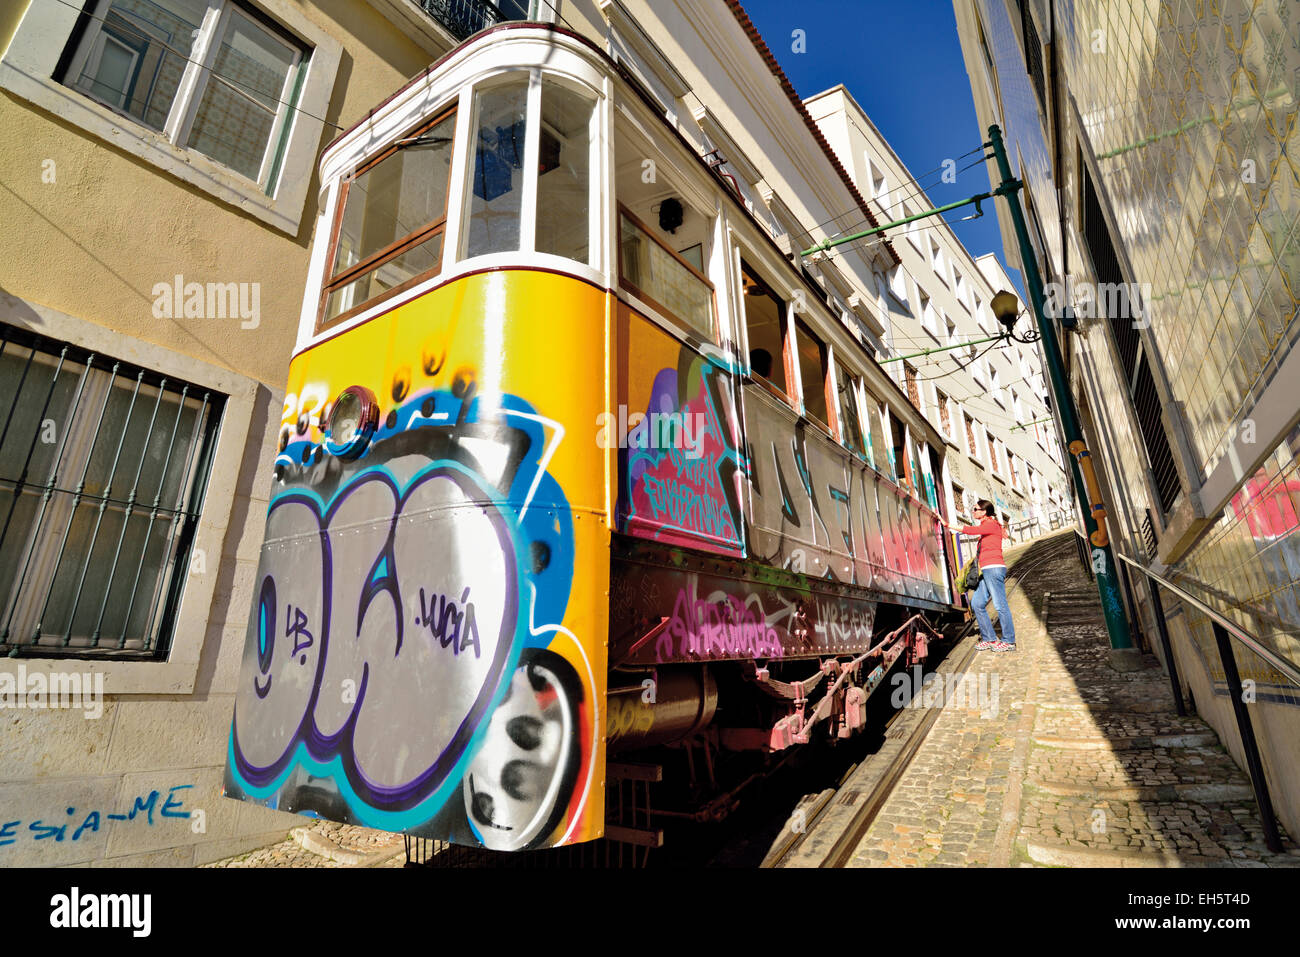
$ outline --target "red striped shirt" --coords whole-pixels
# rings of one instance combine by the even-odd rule
[[[962,534],[981,536],[978,548],[978,558],[980,567],[1005,566],[1002,548],[1003,528],[993,517],[986,517],[976,525],[966,526],[961,529]]]

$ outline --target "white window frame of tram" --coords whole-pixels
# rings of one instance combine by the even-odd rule
[[[605,289],[616,280],[615,240],[617,227],[611,135],[613,83],[590,50],[575,41],[537,29],[519,28],[495,35],[491,42],[472,42],[454,52],[436,72],[408,86],[358,126],[327,147],[320,160],[322,199],[300,319],[297,352],[319,339],[335,336],[463,275],[497,266],[534,266],[572,274]],[[331,245],[320,238],[329,236],[336,218],[344,179],[419,124],[455,106],[456,126],[439,272],[400,294],[380,301],[344,321],[317,332],[316,325],[322,287],[329,277]],[[589,262],[533,251],[539,176],[523,176],[520,210],[520,249],[461,257],[461,245],[466,223],[466,197],[472,165],[476,91],[509,81],[511,74],[528,76],[523,170],[538,169],[541,98],[544,84],[557,81],[596,100],[589,137]]]
[[[76,48],[72,48],[81,4],[34,0],[24,13],[13,38],[0,61],[0,87],[106,142],[290,235],[298,234],[314,161],[342,52],[342,44],[305,17],[290,0],[208,0],[161,131],[81,90],[74,80],[88,60],[102,53],[103,19],[114,0],[95,0],[92,17]],[[279,100],[256,180],[187,145],[204,94],[214,82],[212,66],[233,23],[237,23],[294,50]],[[64,83],[58,76],[58,67],[66,51],[71,58]]]

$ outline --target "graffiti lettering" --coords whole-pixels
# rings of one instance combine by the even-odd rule
[[[737,597],[720,593],[703,600],[693,597],[693,590],[681,589],[678,594],[669,624],[660,640],[662,656],[722,657],[727,656],[775,657],[782,655],[782,646],[774,628],[770,627],[760,605],[756,610]]]
[[[466,587],[460,597],[461,606],[459,610],[455,598],[444,595],[431,595],[427,603],[424,588],[420,587],[419,592],[420,613],[416,617],[416,623],[429,629],[431,634],[443,648],[450,647],[455,655],[471,645],[476,658],[482,656],[473,602],[468,601],[470,588]]]
[[[66,807],[65,814],[69,820],[59,824],[46,823],[45,818],[37,819],[27,823],[26,832],[32,835],[31,841],[78,842],[87,834],[98,834],[108,821],[134,822],[140,815],[150,828],[156,824],[154,814],[157,809],[161,817],[188,819],[191,815],[175,792],[194,788],[193,784],[180,784],[169,787],[160,809],[158,803],[161,793],[155,789],[148,794],[134,797],[130,812],[120,814],[94,809],[80,815],[76,807]],[[0,847],[16,844],[24,830],[22,819],[0,823]],[[69,834],[69,827],[75,822],[80,822]]]
[[[639,696],[619,695],[612,695],[609,699],[607,707],[607,739],[614,740],[630,733],[648,733],[653,727],[653,709],[643,704]]]
[[[546,646],[567,602],[572,576],[572,522],[561,488],[542,466],[554,449],[545,432],[550,423],[509,395],[493,407],[492,418],[481,422],[461,390],[412,392],[384,420],[366,457],[340,471],[312,466],[291,473],[299,479],[271,501],[259,573],[261,598],[251,622],[232,729],[227,790],[275,805],[313,779],[329,778],[347,820],[397,828],[427,822],[454,792],[488,734],[489,719],[511,685],[511,675],[526,649]],[[282,453],[283,464],[317,462],[316,447],[295,442]],[[318,784],[307,800],[320,803]]]
[[[695,423],[693,441],[687,448],[681,443],[662,443],[659,448],[629,441],[629,451],[620,454],[624,462],[625,492],[619,510],[625,514],[626,527],[631,533],[728,553],[740,552],[739,509],[734,483],[740,461],[734,437],[739,430],[734,419],[720,415],[721,394],[718,371],[696,358],[684,369],[663,368],[656,374],[650,393],[647,416],[668,416]]]
[[[703,495],[686,481],[674,479],[659,480],[647,474],[644,478],[644,485],[650,507],[649,517],[653,520],[661,520],[666,516],[671,523],[677,527],[725,538],[735,538],[736,532],[729,510],[714,497]]]

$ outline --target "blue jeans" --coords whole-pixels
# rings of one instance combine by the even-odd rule
[[[1015,644],[1015,632],[1005,590],[1006,568],[1001,566],[982,569],[981,582],[971,598],[972,609],[977,620],[981,638],[986,641],[994,641],[996,637],[987,607],[991,599],[997,611],[1003,641],[1009,644]]]

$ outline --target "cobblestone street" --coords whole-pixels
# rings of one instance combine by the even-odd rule
[[[851,866],[1300,866],[1300,850],[1288,839],[1285,854],[1271,854],[1265,846],[1249,780],[1219,743],[1216,733],[1196,715],[1177,716],[1167,677],[1152,656],[1145,656],[1143,670],[1123,674],[1108,666],[1109,646],[1096,589],[1080,566],[1069,531],[1008,551],[1008,595],[1019,646],[1011,653],[977,652],[969,672],[997,682],[996,707],[982,711],[977,702],[958,702],[944,711],[855,853]]]

